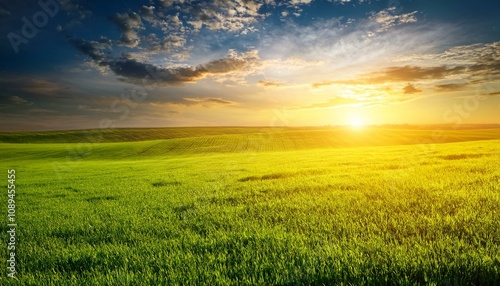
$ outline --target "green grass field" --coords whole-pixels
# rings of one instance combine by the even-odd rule
[[[3,248],[1,285],[500,285],[500,129],[447,130],[391,128],[338,128],[187,128],[69,131],[37,133],[0,133],[1,166],[5,175],[3,182],[1,240],[7,243],[7,169],[16,169],[17,281],[6,277],[7,248]]]

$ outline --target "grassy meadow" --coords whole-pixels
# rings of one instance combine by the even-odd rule
[[[233,128],[182,128],[95,130],[28,133],[0,133],[0,153],[3,170],[16,169],[16,201],[18,274],[16,281],[1,274],[0,285],[500,285],[500,128],[437,131],[432,128]],[[7,242],[7,191],[2,198],[1,241]],[[5,246],[2,252],[2,267],[5,272],[7,251]],[[7,189],[6,175],[2,184]]]

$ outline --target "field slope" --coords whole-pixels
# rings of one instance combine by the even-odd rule
[[[338,128],[173,128],[157,130],[148,129],[100,131],[69,131],[38,133],[0,133],[0,153],[3,169],[16,169],[19,274],[16,282],[1,276],[1,285],[433,285],[498,285],[500,276],[500,129],[447,130],[371,128],[360,129]],[[7,241],[6,222],[1,225],[2,241]]]

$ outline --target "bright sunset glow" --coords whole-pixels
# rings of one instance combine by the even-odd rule
[[[439,1],[293,0],[281,1],[170,1],[164,0],[111,2],[65,0],[55,7],[40,7],[35,0],[32,5],[19,5],[14,1],[0,1],[1,31],[0,58],[2,75],[0,79],[0,115],[3,121],[15,121],[17,126],[2,126],[1,130],[30,130],[98,128],[104,126],[127,127],[202,126],[232,125],[237,126],[309,126],[329,124],[344,124],[352,107],[371,117],[369,124],[419,124],[500,123],[500,88],[499,59],[500,43],[498,1],[453,1],[453,9]],[[44,22],[39,11],[50,14]],[[352,125],[368,124],[353,119]]]
[[[351,126],[354,127],[360,127],[364,125],[363,121],[359,118],[355,118],[351,119]]]
[[[3,176],[3,271],[1,285],[445,285],[500,285],[500,0],[124,0],[0,0],[0,154]]]

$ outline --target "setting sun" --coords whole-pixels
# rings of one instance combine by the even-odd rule
[[[2,197],[2,285],[65,285],[64,280],[96,285],[294,285],[500,285],[500,16],[500,0],[419,1],[415,0],[137,0],[122,1],[76,0],[0,0],[0,145]]]
[[[364,125],[364,124],[361,118],[357,117],[351,119],[351,123],[350,123],[352,127],[360,127]]]

